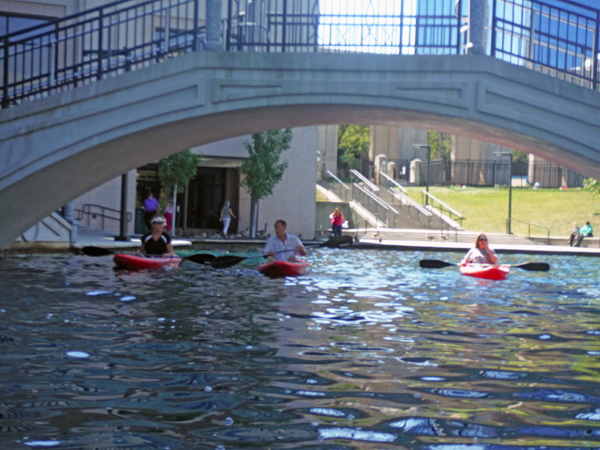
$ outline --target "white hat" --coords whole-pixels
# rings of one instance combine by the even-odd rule
[[[162,223],[166,222],[165,218],[161,216],[155,216],[151,221],[151,223]]]

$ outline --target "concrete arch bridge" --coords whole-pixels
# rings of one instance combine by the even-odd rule
[[[101,81],[33,102],[0,111],[0,204],[5,217],[0,242],[0,248],[6,248],[23,232],[62,205],[112,178],[152,161],[192,147],[268,129],[346,123],[399,126],[435,130],[468,136],[532,153],[594,178],[600,178],[600,93],[483,55],[413,56],[358,54],[291,54],[195,52],[153,66]]]

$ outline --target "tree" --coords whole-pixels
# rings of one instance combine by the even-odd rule
[[[526,153],[515,149],[512,150],[513,156],[513,162],[527,162],[529,159],[529,154]]]
[[[292,129],[284,129],[252,134],[252,142],[246,142],[244,145],[250,157],[241,164],[239,171],[244,177],[240,184],[245,187],[251,198],[251,216],[250,237],[256,237],[258,217],[258,203],[262,199],[272,195],[274,187],[280,182],[287,167],[287,163],[279,164],[279,158],[282,152],[290,148],[292,137]]]
[[[338,129],[338,165],[346,170],[355,169],[361,169],[362,158],[368,154],[370,142],[370,127],[357,125],[340,125]]]
[[[174,236],[176,219],[176,197],[177,193],[182,193],[189,182],[195,177],[198,164],[201,160],[201,156],[193,153],[189,150],[184,151],[159,160],[158,167],[159,177],[162,185],[167,187],[170,191],[170,195],[172,199],[173,209],[173,214],[172,218],[171,229]]]
[[[440,133],[436,131],[428,131],[428,144],[430,148],[431,153],[430,154],[431,159],[435,159],[437,155],[444,160],[448,160],[451,158],[452,146],[452,135],[445,133]]]
[[[592,193],[593,197],[595,197],[600,196],[600,181],[596,180],[597,179],[587,178],[589,179],[584,179],[584,185],[582,189],[584,191],[586,191]]]

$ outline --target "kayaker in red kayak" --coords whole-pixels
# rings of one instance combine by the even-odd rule
[[[475,244],[475,248],[471,248],[461,263],[462,264],[497,264],[498,258],[494,250],[489,247],[487,238],[485,234],[480,234],[477,238]]]
[[[167,257],[175,255],[170,236],[164,232],[165,220],[163,216],[154,216],[151,220],[152,231],[146,234],[142,237],[142,243],[140,251],[142,254],[149,255]]]
[[[296,259],[295,255],[298,254],[302,256],[306,256],[306,251],[301,241],[297,236],[286,233],[287,223],[283,220],[276,220],[274,227],[276,234],[268,239],[262,253],[268,257],[267,262],[280,261],[295,261]]]

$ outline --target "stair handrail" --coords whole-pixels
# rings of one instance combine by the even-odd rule
[[[424,190],[422,190],[422,193],[438,203],[443,207],[445,208],[450,212],[458,217],[458,218],[462,219],[464,218],[460,213],[444,203],[431,194]]]
[[[391,188],[387,189],[394,195],[400,196],[400,198],[406,201],[411,206],[418,210],[421,213],[428,217],[432,216],[433,214],[428,210],[419,204],[419,203],[412,199],[407,195],[402,192],[400,192],[396,191]]]
[[[351,169],[350,172],[352,174],[365,183],[368,187],[372,189],[373,191],[378,192],[380,189],[363,175],[355,169]]]
[[[532,226],[537,227],[543,229],[547,231],[547,237],[549,240],[550,234],[550,228],[534,224],[511,218],[507,218],[507,230],[511,228],[508,228],[508,224],[512,222],[517,222],[522,223],[528,225],[528,238],[532,237],[531,236],[531,228]]]
[[[387,210],[389,210],[395,213],[395,214],[399,214],[399,212],[392,206],[374,194],[369,192],[356,183],[352,184],[358,189],[383,207]]]
[[[350,190],[350,188],[340,179],[329,170],[326,170],[327,174],[339,183],[348,190]]]
[[[406,194],[408,192],[401,184],[397,183],[394,179],[390,177],[386,174],[384,172],[380,171],[379,173],[390,182],[400,189],[402,192]]]
[[[116,220],[119,221],[121,217],[113,217],[106,214],[106,211],[120,214],[122,212],[119,210],[95,204],[84,204],[81,209],[75,209],[76,216],[76,220],[81,221],[87,213],[87,226],[90,226],[90,215],[96,215],[101,217],[101,225],[103,231],[105,226],[104,219]],[[132,216],[131,212],[127,212],[127,221],[128,223],[132,221]],[[92,211],[92,208],[97,208],[102,211],[100,213]]]

